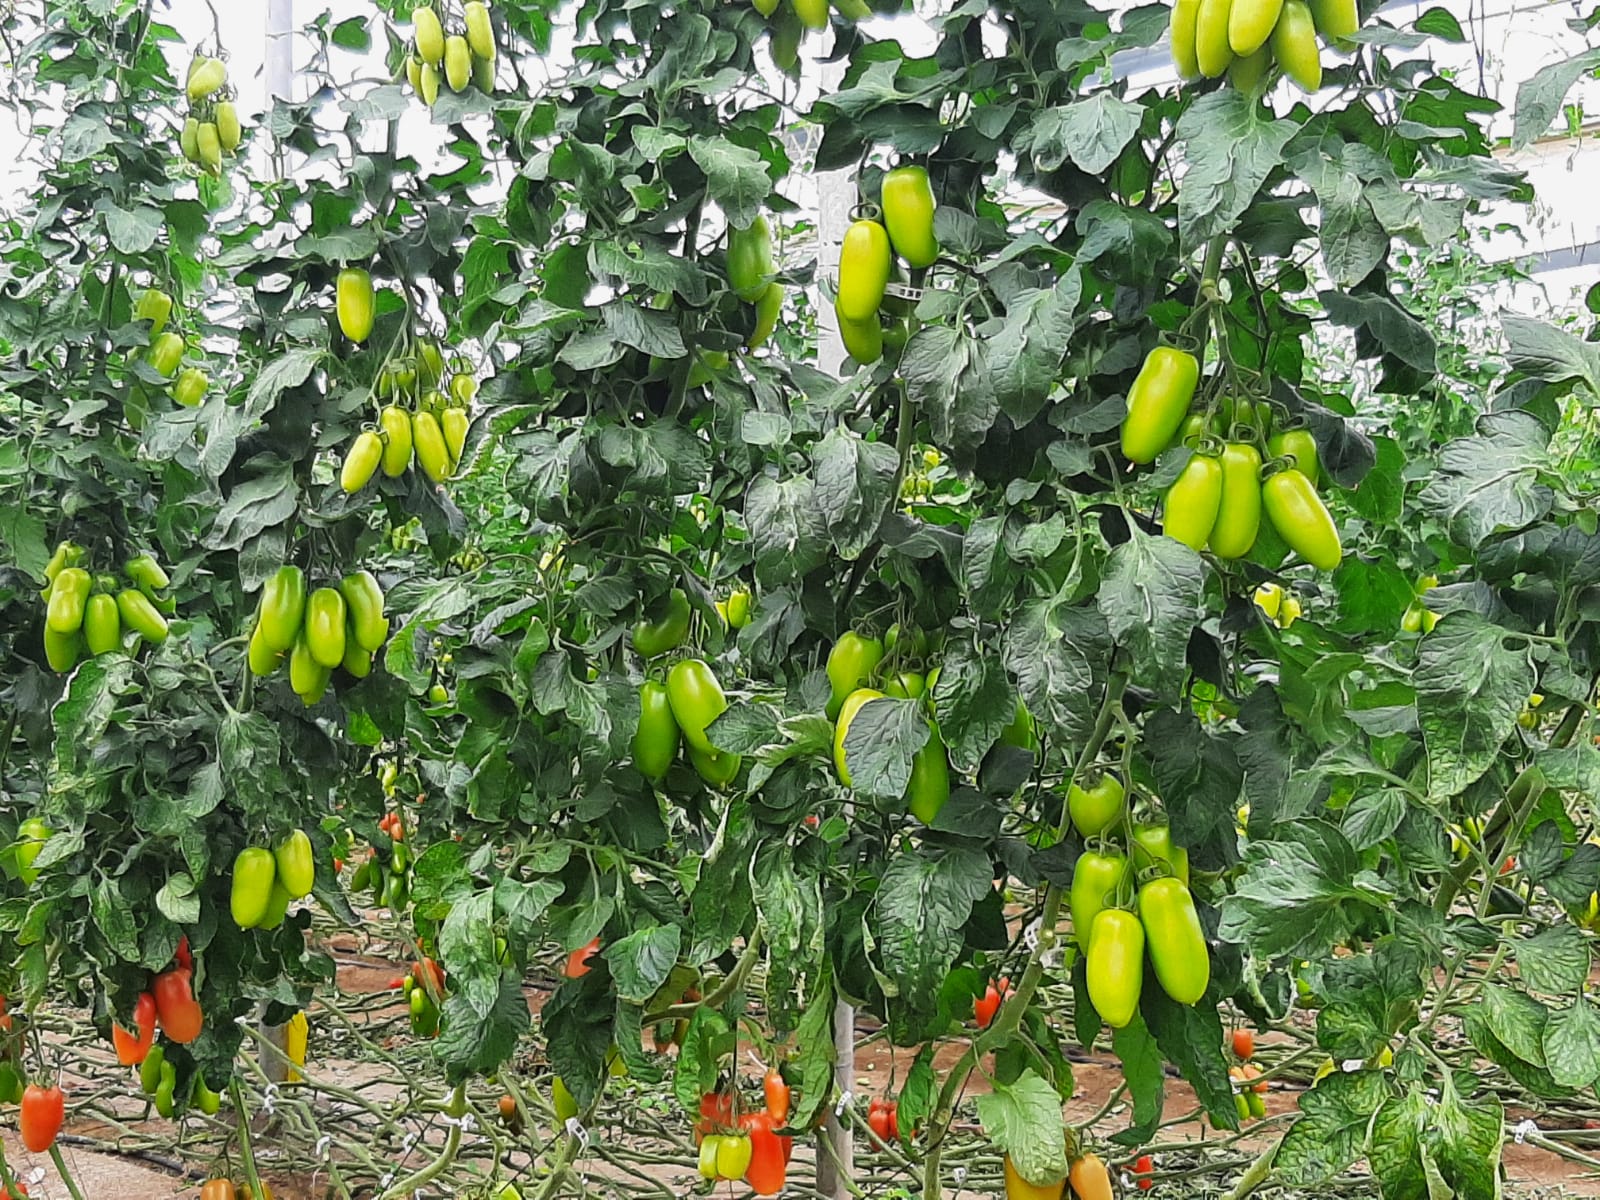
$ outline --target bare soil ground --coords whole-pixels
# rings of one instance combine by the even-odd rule
[[[86,1200],[167,1200],[198,1195],[199,1175],[184,1177],[177,1153],[129,1156],[101,1151],[112,1129],[90,1123],[71,1124],[60,1146]],[[1530,1200],[1555,1200],[1562,1197],[1600,1197],[1600,1175],[1533,1145],[1510,1144],[1504,1152],[1509,1195]],[[915,1055],[877,1040],[866,1040],[857,1054],[855,1092],[860,1097],[898,1088]],[[339,986],[348,995],[369,995],[383,992],[404,969],[403,963],[362,952],[353,943],[333,947],[340,957]],[[1069,1117],[1083,1118],[1100,1110],[1121,1080],[1120,1067],[1110,1055],[1093,1055],[1074,1063],[1077,1090],[1067,1110]],[[20,1179],[29,1185],[31,1200],[71,1200],[47,1156],[28,1155],[16,1141],[14,1130],[1,1130],[7,1159]],[[278,1200],[323,1200],[329,1193],[324,1179],[267,1175]],[[1193,1091],[1178,1079],[1168,1078],[1166,1112],[1175,1117],[1194,1110]],[[1202,1122],[1185,1122],[1163,1132],[1163,1140],[1202,1143],[1217,1136]],[[347,1085],[364,1076],[364,1063],[323,1061],[316,1064],[319,1073]],[[1266,1100],[1269,1117],[1296,1109],[1298,1089],[1275,1083]],[[579,1162],[579,1169],[602,1193],[616,1171],[592,1154]],[[674,1195],[688,1195],[692,1180],[674,1169],[660,1169],[659,1178]],[[965,1047],[954,1042],[941,1047],[934,1064],[941,1073],[958,1059]],[[548,993],[537,987],[528,988],[529,1007],[537,1013]],[[811,1174],[809,1153],[797,1146],[795,1170]],[[985,1089],[981,1073],[970,1084],[969,1095]],[[158,1122],[141,1129],[170,1131],[170,1125]],[[1249,1138],[1235,1150],[1249,1152],[1257,1142]]]

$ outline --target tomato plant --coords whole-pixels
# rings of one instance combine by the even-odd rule
[[[1600,855],[1590,848],[1600,641],[1593,331],[1505,314],[1461,353],[1454,317],[1421,310],[1424,267],[1470,251],[1466,223],[1531,196],[1481,98],[1419,47],[1466,36],[1443,9],[1400,31],[1345,0],[1192,0],[1122,11],[1015,3],[928,12],[926,52],[884,28],[892,3],[591,4],[572,14],[559,59],[549,5],[382,1],[309,30],[315,85],[254,120],[214,29],[190,46],[145,5],[2,6],[19,127],[49,129],[30,206],[4,214],[0,479],[0,983],[17,1015],[80,1008],[173,1119],[236,1073],[250,1017],[279,1025],[334,992],[326,926],[372,923],[416,961],[398,1022],[460,1131],[474,1086],[502,1095],[537,1061],[571,1170],[572,1121],[602,1120],[608,1088],[668,1089],[703,1138],[695,1168],[769,1194],[786,1183],[787,1136],[838,1110],[835,1009],[847,1003],[911,1061],[879,1136],[903,1120],[924,1196],[944,1195],[975,1070],[988,1186],[1018,1196],[1107,1194],[1109,1144],[1131,1152],[1157,1137],[1171,1066],[1219,1127],[1262,1115],[1255,1076],[1230,1080],[1225,1026],[1270,1027],[1354,1068],[1316,1080],[1260,1159],[1285,1190],[1312,1188],[1364,1156],[1394,1194],[1494,1195],[1507,1105],[1566,1103],[1600,1076],[1586,979]],[[1075,1084],[1067,1043],[1122,1062],[1131,1104],[1091,1126],[1061,1124]],[[1542,69],[1508,119],[1513,146],[1542,137],[1588,57]],[[1167,31],[1182,88],[1119,73]],[[39,1039],[6,1030],[5,1066],[44,1079]],[[788,1071],[750,1104],[749,1052]],[[848,178],[819,222],[801,183]],[[837,62],[840,78],[815,95],[801,55]],[[535,1023],[523,988],[549,989]]]

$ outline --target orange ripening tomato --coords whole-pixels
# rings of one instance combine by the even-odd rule
[[[974,1001],[974,1020],[979,1029],[987,1029],[992,1022],[1005,996],[1010,992],[1010,980],[1002,979],[988,985],[984,996]]]
[[[1255,1045],[1253,1032],[1247,1029],[1238,1029],[1232,1032],[1232,1050],[1235,1056],[1243,1061],[1248,1061],[1253,1057]]]
[[[1112,1200],[1112,1188],[1109,1171],[1105,1163],[1095,1154],[1086,1154],[1071,1164],[1068,1179],[1076,1200]]]
[[[155,1001],[152,993],[144,992],[138,997],[134,1013],[136,1032],[128,1032],[117,1022],[113,1020],[112,1041],[120,1064],[131,1066],[142,1064],[154,1042],[157,1015]]]
[[[791,1103],[791,1088],[775,1066],[766,1072],[763,1082],[766,1110],[772,1117],[777,1126],[781,1127],[788,1119]]]
[[[30,1153],[43,1153],[52,1147],[60,1131],[64,1118],[64,1094],[59,1086],[45,1087],[32,1083],[25,1090],[22,1098],[19,1120],[19,1132],[23,1144]]]
[[[588,962],[599,952],[600,940],[597,936],[584,946],[571,952],[567,958],[563,968],[563,975],[569,979],[578,979],[588,974],[592,969]]]

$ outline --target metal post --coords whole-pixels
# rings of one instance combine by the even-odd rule
[[[293,0],[268,0],[266,16],[264,60],[267,108],[276,100],[293,100],[291,93],[293,74]]]

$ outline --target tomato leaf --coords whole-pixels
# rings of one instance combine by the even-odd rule
[[[931,737],[930,726],[921,702],[884,697],[870,700],[860,708],[849,724],[843,747],[852,788],[863,796],[895,801],[904,795],[910,778],[913,757]]]
[[[940,986],[963,945],[962,931],[975,903],[992,888],[993,872],[986,854],[963,847],[937,852],[929,846],[898,853],[887,865],[874,902],[878,945],[884,971],[900,993],[892,1014],[910,1031],[937,1015]]]
[[[880,442],[868,442],[837,425],[817,445],[812,455],[816,502],[839,554],[847,560],[854,560],[874,538],[879,522],[891,499],[891,490],[898,461],[893,446]]]
[[[1113,637],[1132,657],[1135,680],[1168,695],[1177,693],[1185,674],[1189,639],[1204,612],[1201,601],[1206,569],[1199,555],[1174,539],[1148,535],[1131,525],[1128,540],[1111,552],[1096,601]]]
[[[695,1009],[680,1044],[673,1081],[674,1096],[687,1113],[698,1114],[701,1097],[717,1086],[722,1056],[730,1050],[733,1036],[726,1017],[714,1008],[703,1004]]]
[[[1161,1054],[1143,1019],[1137,1013],[1127,1025],[1113,1031],[1112,1046],[1120,1061],[1133,1103],[1130,1126],[1111,1137],[1115,1145],[1138,1146],[1147,1142],[1159,1126],[1163,1110],[1165,1077]]]
[[[1389,1094],[1384,1072],[1369,1070],[1350,1073],[1334,1072],[1300,1097],[1301,1118],[1286,1132],[1273,1165],[1285,1183],[1291,1186],[1313,1186],[1325,1182],[1347,1168],[1366,1152],[1368,1123]]]
[[[818,881],[814,876],[801,876],[795,869],[791,848],[780,843],[769,843],[758,852],[752,872],[755,903],[766,948],[765,995],[770,1021],[775,1032],[781,1035],[794,1029],[800,1017],[796,998],[810,990],[803,985],[820,969],[823,953],[823,903]]]
[[[1175,132],[1188,167],[1178,199],[1179,228],[1184,247],[1194,248],[1217,234],[1228,232],[1250,204],[1270,173],[1281,164],[1281,152],[1297,129],[1291,122],[1264,119],[1249,97],[1231,88],[1218,90],[1201,97],[1181,115]]]
[[[1361,921],[1371,916],[1362,909],[1385,910],[1391,902],[1385,893],[1353,885],[1361,866],[1352,848],[1338,830],[1320,821],[1279,822],[1270,841],[1251,841],[1244,853],[1244,868],[1233,895],[1222,898],[1218,935],[1225,941],[1250,946],[1254,954],[1268,958],[1287,954],[1302,958],[1316,946],[1341,941]]]
[[[609,965],[618,995],[624,1000],[639,1004],[649,999],[666,979],[677,960],[681,946],[682,930],[676,925],[653,925],[634,930],[623,938],[605,948],[603,956]]]
[[[1446,444],[1440,452],[1438,471],[1419,496],[1420,502],[1447,526],[1453,541],[1473,549],[1494,535],[1523,528],[1549,513],[1554,500],[1553,490],[1540,480],[1540,472],[1549,468],[1549,432],[1533,416],[1519,411],[1486,415],[1478,421],[1479,436],[1456,439]]]
[[[1454,797],[1475,781],[1496,761],[1538,680],[1527,642],[1469,612],[1456,612],[1447,617],[1422,641],[1415,676],[1418,718],[1424,737],[1429,767],[1428,794],[1436,798]]]
[[[1545,929],[1530,937],[1515,942],[1515,958],[1521,978],[1529,990],[1553,996],[1559,996],[1579,992],[1587,979],[1591,956],[1588,943],[1576,927],[1566,922]]]
[[[1019,1174],[1030,1183],[1050,1184],[1066,1176],[1067,1167],[1060,1098],[1050,1084],[1030,1069],[1012,1084],[995,1083],[991,1094],[977,1097],[976,1104],[985,1135],[1002,1153],[1009,1155]]]

